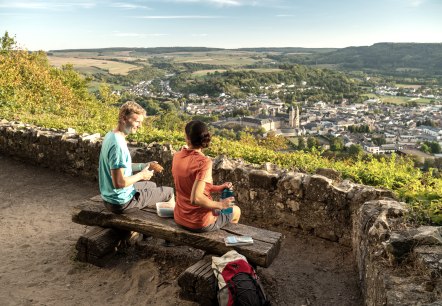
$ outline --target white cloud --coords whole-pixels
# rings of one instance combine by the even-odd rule
[[[285,17],[295,17],[295,15],[285,14],[278,14],[280,15],[276,15],[276,17],[282,17],[280,18]]]
[[[92,8],[96,6],[96,2],[81,2],[75,3],[71,2],[59,3],[61,2],[41,1],[34,1],[30,2],[20,2],[0,3],[0,8],[24,9],[29,9],[52,10],[62,10],[74,8],[83,8],[87,9]]]
[[[154,15],[150,16],[139,16],[135,18],[148,19],[210,19],[225,18],[222,16],[214,16],[196,15]]]
[[[222,6],[238,6],[242,5],[241,2],[242,1],[236,0],[172,0],[172,2],[185,3],[199,3],[214,4]]]
[[[391,1],[397,5],[403,6],[414,7],[419,7],[426,3],[428,1],[426,0],[389,0]]]
[[[279,0],[168,0],[169,2],[182,3],[197,3],[213,5],[218,6],[272,6],[276,4],[277,3],[282,2]]]
[[[111,7],[127,9],[150,9],[149,7],[141,5],[138,5],[130,3],[116,2],[118,3],[114,3],[110,4]]]
[[[408,5],[414,7],[418,7],[422,5],[425,1],[426,0],[406,0],[408,1]]]
[[[118,37],[155,37],[166,36],[169,34],[157,33],[153,33],[149,34],[145,33],[131,33],[119,32],[115,32],[114,35]]]
[[[191,34],[192,37],[206,37],[209,35],[205,33],[200,33],[202,34]]]

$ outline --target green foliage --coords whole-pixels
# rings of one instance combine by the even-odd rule
[[[16,42],[15,43],[15,38],[9,36],[9,33],[6,31],[4,35],[0,40],[1,47],[0,51],[5,53],[11,50],[15,46]]]
[[[437,154],[441,153],[441,148],[440,144],[436,141],[430,141],[432,142],[426,141],[425,141],[423,145],[422,143],[421,150],[424,152],[428,153]]]
[[[373,137],[372,140],[373,144],[377,145],[378,146],[382,146],[380,145],[386,144],[386,139],[383,137]]]
[[[343,138],[337,137],[332,137],[332,139],[330,141],[330,149],[333,151],[342,151],[344,148],[344,143],[342,139]]]
[[[94,95],[90,94],[87,89],[87,81],[72,69],[71,65],[64,66],[60,69],[51,67],[44,52],[30,52],[16,48],[15,41],[11,41],[7,33],[1,40],[8,43],[3,44],[0,56],[0,116],[12,120],[21,120],[39,125],[58,128],[75,127],[80,131],[92,130],[103,133],[115,124],[112,119],[117,117],[117,110],[110,106],[110,102],[105,100],[111,96],[109,95],[99,103]]]
[[[358,156],[362,154],[363,150],[363,148],[358,144],[352,144],[348,149],[349,154],[353,156]]]
[[[368,125],[363,124],[361,125],[354,125],[348,126],[348,131],[352,133],[369,133],[370,131],[370,129]]]
[[[188,73],[179,73],[171,79],[170,85],[175,91],[187,94],[193,93],[215,97],[222,93],[226,93],[238,97],[244,97],[249,93],[258,94],[266,91],[260,87],[274,85],[282,83],[302,86],[303,82],[307,82],[309,88],[302,88],[303,90],[295,90],[289,93],[281,93],[280,98],[288,102],[310,100],[315,101],[322,100],[340,102],[343,98],[347,98],[352,102],[358,102],[364,100],[360,95],[360,90],[356,83],[340,72],[324,69],[314,69],[299,65],[281,65],[280,71],[264,72],[260,72],[253,70],[230,70],[220,73],[210,73],[204,78],[194,78]]]

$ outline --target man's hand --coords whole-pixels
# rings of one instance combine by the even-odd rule
[[[150,180],[153,175],[153,171],[149,170],[148,167],[145,167],[141,172],[140,170],[140,174],[142,178],[140,179],[145,180]]]
[[[151,170],[152,170],[157,173],[161,173],[164,169],[159,163],[155,161],[150,161],[152,162],[148,163],[148,169]]]

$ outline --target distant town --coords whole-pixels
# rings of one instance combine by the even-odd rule
[[[342,139],[345,147],[353,145],[360,145],[366,152],[376,154],[385,154],[396,152],[418,156],[424,158],[442,157],[441,153],[427,154],[419,150],[422,143],[429,142],[435,142],[442,146],[442,90],[418,90],[412,87],[406,88],[381,86],[371,89],[378,97],[387,96],[402,96],[411,97],[410,101],[419,98],[432,99],[432,104],[396,105],[389,103],[382,103],[382,98],[370,98],[362,103],[354,104],[347,103],[345,99],[339,105],[328,103],[324,101],[310,102],[300,102],[295,106],[288,106],[277,98],[272,100],[267,94],[254,95],[250,94],[247,98],[239,99],[231,97],[224,92],[217,98],[192,94],[181,100],[181,111],[191,115],[216,116],[223,119],[212,123],[215,127],[224,128],[234,125],[246,126],[260,129],[266,133],[271,132],[288,138],[293,137],[317,137],[324,140],[319,143],[325,149],[330,149],[330,144],[325,140],[329,137],[338,137]],[[162,88],[161,94],[154,94],[148,90],[152,80],[142,82],[128,89],[133,94],[141,96],[183,98],[183,95],[172,91],[167,80],[159,82]],[[273,92],[294,90],[294,85],[282,84],[273,85]],[[250,115],[244,116],[230,116],[233,110],[245,110]],[[365,126],[369,128],[370,133],[359,132],[355,133],[352,127]],[[310,89],[305,81],[297,90]],[[431,125],[436,122],[436,126]]]

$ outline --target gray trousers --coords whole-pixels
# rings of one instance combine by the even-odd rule
[[[111,212],[119,214],[124,213],[125,210],[132,208],[136,208],[141,209],[146,207],[151,208],[156,208],[155,205],[158,202],[165,202],[170,200],[174,195],[174,190],[172,187],[160,186],[162,187],[157,187],[156,183],[149,181],[140,181],[136,183],[135,182],[134,186],[136,193],[133,198],[129,201],[121,205],[117,204],[112,204],[105,201],[105,207]]]

